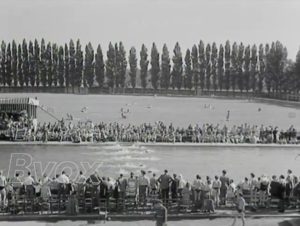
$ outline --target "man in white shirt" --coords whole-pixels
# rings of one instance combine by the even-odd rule
[[[58,182],[62,184],[69,184],[70,182],[68,177],[66,176],[64,171],[62,171],[62,173],[57,179]]]
[[[22,183],[26,186],[33,185],[35,182],[31,175],[31,172],[28,172],[28,176],[26,178],[25,176],[24,183]]]
[[[34,194],[34,188],[33,186],[35,182],[31,175],[31,172],[28,172],[28,176],[26,177],[25,177],[24,181],[23,185],[24,184],[27,197],[28,198],[30,199],[33,198]]]
[[[59,184],[58,196],[62,199],[65,200],[66,198],[66,192],[67,184],[71,183],[70,182],[68,177],[66,176],[64,171],[62,171],[62,174],[56,179]]]
[[[149,189],[149,181],[148,177],[145,176],[145,174],[146,174],[144,170],[141,170],[141,176],[140,176],[138,181],[139,187],[139,201],[142,203],[146,204],[147,189]]]
[[[6,202],[6,191],[5,186],[6,188],[7,182],[5,176],[3,175],[3,171],[0,171],[0,207],[5,206]]]
[[[216,208],[217,207],[218,207],[220,203],[220,195],[221,181],[220,181],[218,176],[215,176],[215,179],[212,184],[212,188],[213,188],[212,192]]]

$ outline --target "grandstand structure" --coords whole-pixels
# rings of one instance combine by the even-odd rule
[[[21,98],[0,98],[0,139],[10,139],[13,137],[16,139],[20,138],[21,139],[24,137],[25,130],[21,128],[16,130],[13,134],[10,127],[11,123],[19,122],[22,117],[29,119],[35,124],[37,123],[37,109],[39,106],[39,101],[35,98],[23,97]]]

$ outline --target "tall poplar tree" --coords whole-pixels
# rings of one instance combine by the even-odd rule
[[[18,77],[19,84],[22,88],[24,85],[24,80],[22,68],[23,68],[22,52],[22,49],[21,44],[18,44],[18,53],[17,51],[18,59],[18,63],[17,65]]]
[[[281,83],[285,66],[286,66],[287,58],[287,51],[285,47],[278,41],[274,42],[276,43],[272,42],[271,48],[268,54],[266,54],[267,56],[267,66],[269,78],[271,80],[271,84],[270,84],[273,91],[274,92],[280,92],[281,90]]]
[[[34,67],[35,79],[35,83],[38,88],[40,84],[40,50],[39,43],[35,38],[34,47]]]
[[[12,57],[11,50],[11,45],[9,42],[7,46],[6,59],[5,67],[6,75],[6,82],[9,87],[11,86],[12,82],[12,74],[11,61]]]
[[[236,88],[237,78],[238,65],[237,60],[238,62],[238,49],[237,44],[235,41],[232,46],[231,57],[231,68],[230,79],[231,85],[233,92]]]
[[[210,62],[211,58],[211,48],[210,44],[207,44],[205,53],[206,55],[206,89],[209,90],[210,90],[211,80],[211,60]]]
[[[14,87],[17,87],[18,85],[18,81],[17,66],[18,62],[17,49],[17,45],[14,39],[12,42],[12,75],[13,83]]]
[[[199,78],[200,68],[198,56],[198,52],[197,47],[195,44],[192,48],[191,56],[192,62],[193,79],[194,87],[197,95],[198,89]]]
[[[264,48],[263,44],[260,44],[259,47],[259,69],[258,86],[258,90],[260,94],[263,90],[263,84],[265,73],[265,61]]]
[[[119,57],[120,59],[119,48],[118,43],[115,43],[115,51],[114,68],[114,75],[115,79],[114,84],[116,88],[118,88],[120,83],[120,67],[119,63],[120,61]]]
[[[40,66],[41,80],[42,86],[45,87],[47,86],[47,56],[45,44],[45,40],[43,39],[42,38],[41,45],[41,59]]]
[[[86,45],[85,50],[85,54],[84,79],[84,86],[88,85],[88,87],[92,87],[94,83],[95,78],[94,67],[94,51],[92,46],[90,42]]]
[[[216,91],[218,88],[218,82],[217,71],[218,51],[215,41],[212,45],[211,63],[212,65],[212,83],[214,91]]]
[[[170,67],[171,69],[169,53],[166,43],[165,45],[164,43],[161,58],[161,77],[160,79],[161,83],[161,88],[168,89],[170,85]]]
[[[34,54],[34,50],[32,41],[29,41],[28,52],[29,72],[28,70],[29,76],[29,80],[31,87],[34,87],[35,85],[35,65]]]
[[[65,69],[64,52],[64,47],[62,46],[60,46],[58,52],[58,82],[60,87],[64,87],[65,79]]]
[[[124,46],[122,42],[119,42],[118,51],[115,53],[117,54],[116,57],[117,63],[116,61],[116,66],[118,77],[118,86],[121,86],[119,87],[123,88],[125,87],[126,75],[127,64],[126,53]]]
[[[83,72],[83,52],[81,48],[81,44],[79,39],[78,38],[76,45],[75,63],[75,77],[74,75],[75,80],[74,83],[75,87],[76,87],[80,88],[82,84]]]
[[[257,87],[257,59],[258,61],[257,53],[257,49],[256,45],[253,45],[251,49],[251,67],[250,72],[251,76],[250,81],[250,88],[251,88],[253,92],[255,92]]]
[[[141,85],[144,90],[147,86],[148,78],[148,67],[149,63],[147,49],[145,45],[143,44],[141,48],[140,55],[140,71]]]
[[[271,69],[272,65],[270,63],[270,59],[269,59],[271,52],[270,54],[271,50],[269,45],[268,42],[265,46],[265,58],[266,58],[265,62],[266,68],[265,66],[265,71],[264,82],[267,92],[269,93],[271,92],[272,80],[272,73]],[[274,44],[273,42],[272,46]]]
[[[299,94],[300,88],[300,49],[299,49],[296,56],[295,69],[294,67],[295,79],[295,93],[298,94]]]
[[[226,41],[225,48],[225,74],[224,87],[228,92],[230,88],[230,61],[231,51],[230,42],[228,41]]]
[[[221,43],[219,48],[218,63],[218,79],[219,89],[222,90],[223,88],[224,72],[224,48],[222,44]]]
[[[53,58],[52,62],[53,62],[52,64],[53,84],[56,88],[58,84],[58,46],[54,43],[52,46],[52,54]]]
[[[136,87],[136,82],[137,66],[137,62],[136,51],[135,47],[131,47],[129,54],[129,60],[130,72],[129,70],[130,81],[131,87],[134,88]]]
[[[111,88],[114,88],[115,82],[115,59],[116,61],[115,49],[112,44],[113,43],[109,43],[109,47],[107,52],[106,69],[106,74],[108,86]]]
[[[183,62],[181,49],[179,44],[178,41],[175,45],[175,46],[173,51],[174,55],[172,59],[173,63],[172,76],[172,82],[173,90],[175,86],[178,90],[181,89],[183,81]]]
[[[250,46],[248,45],[245,50],[244,63],[244,87],[247,92],[248,92],[250,88],[249,84],[250,80],[250,59],[251,61],[250,52]]]
[[[70,83],[73,88],[76,86],[76,65],[75,61],[76,56],[75,45],[72,39],[71,38],[69,45],[69,70],[70,74],[69,75]]]
[[[159,75],[160,70],[159,55],[157,48],[155,43],[153,43],[151,51],[151,62],[150,60],[151,68],[150,70],[151,74],[151,79],[152,87],[156,90],[158,89]]]
[[[187,89],[191,90],[193,87],[193,73],[192,68],[191,53],[189,49],[187,49],[186,52],[184,62],[185,62],[184,71],[184,88]]]
[[[70,87],[70,64],[69,49],[68,44],[65,44],[64,51],[64,60],[65,64],[64,71],[65,87]]]
[[[205,86],[205,76],[206,68],[205,51],[205,46],[203,41],[201,40],[199,44],[199,59],[200,75],[200,84],[201,90],[204,90]]]
[[[23,39],[22,48],[22,60],[23,58],[22,68],[23,76],[26,87],[28,87],[29,83],[29,67],[28,50],[27,43],[25,39]]]
[[[5,71],[6,67],[6,43],[3,41],[2,40],[1,47],[1,69],[0,80],[0,84],[6,85],[6,69]]]
[[[240,43],[238,50],[237,67],[237,79],[238,87],[240,90],[242,92],[244,88],[244,78],[243,74],[244,75],[243,71],[244,55],[244,47],[243,43]]]
[[[46,48],[46,69],[47,79],[47,83],[48,87],[52,87],[53,79],[52,62],[52,51],[51,44],[49,41]]]
[[[105,73],[105,66],[103,57],[103,53],[100,45],[98,45],[96,54],[95,55],[95,74],[96,80],[98,83],[98,85],[101,89],[104,85]]]

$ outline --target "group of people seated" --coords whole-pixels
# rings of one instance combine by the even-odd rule
[[[245,124],[237,125],[230,127],[226,125],[212,124],[205,123],[202,126],[198,124],[189,126],[185,128],[175,127],[172,123],[168,125],[160,121],[153,123],[155,124],[145,123],[139,125],[115,123],[107,123],[101,122],[96,124],[89,120],[84,122],[82,121],[76,122],[63,120],[52,123],[40,123],[34,124],[32,120],[23,116],[21,121],[16,122],[6,118],[12,140],[16,140],[18,131],[24,131],[23,138],[24,141],[42,141],[46,142],[51,141],[67,141],[76,143],[85,142],[106,142],[110,141],[129,142],[183,142],[206,143],[268,143],[291,144],[295,144],[299,143],[300,137],[293,125],[284,130],[274,126],[261,126]]]
[[[238,195],[243,195],[249,205],[257,207],[262,206],[266,207],[270,199],[277,199],[281,202],[279,208],[284,210],[285,206],[291,207],[292,200],[300,201],[300,187],[299,178],[293,174],[289,169],[286,176],[282,175],[269,177],[265,175],[257,177],[252,172],[249,178],[247,177],[237,183],[228,176],[226,170],[222,171],[221,176],[207,176],[203,178],[199,175],[196,175],[195,179],[189,182],[180,174],[169,175],[168,170],[164,170],[163,174],[157,176],[154,172],[149,178],[145,171],[141,170],[140,174],[136,175],[132,172],[127,177],[121,173],[118,178],[114,179],[110,177],[101,176],[96,172],[86,177],[81,170],[77,177],[72,181],[64,171],[61,174],[51,178],[45,174],[39,179],[35,179],[29,171],[22,179],[17,172],[14,177],[7,179],[0,170],[0,206],[2,210],[13,204],[15,205],[21,199],[34,200],[38,203],[47,203],[54,197],[66,201],[72,199],[77,202],[88,197],[95,201],[95,206],[105,203],[107,206],[112,199],[116,204],[124,203],[122,211],[126,209],[125,202],[130,201],[137,206],[147,206],[151,201],[160,199],[167,208],[175,204],[183,207],[206,212],[214,212],[215,209],[221,206],[226,207],[234,203],[235,199]]]

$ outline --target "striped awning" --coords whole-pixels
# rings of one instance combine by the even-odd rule
[[[39,101],[37,99],[26,97],[28,98],[0,98],[0,105],[5,104],[9,104],[7,105],[14,104],[18,104],[22,105],[27,104],[37,106],[39,105]]]
[[[39,106],[39,102],[37,99],[26,97],[28,98],[0,98],[0,112],[13,113],[27,112],[27,115],[32,118],[36,118],[37,116],[37,107]]]

